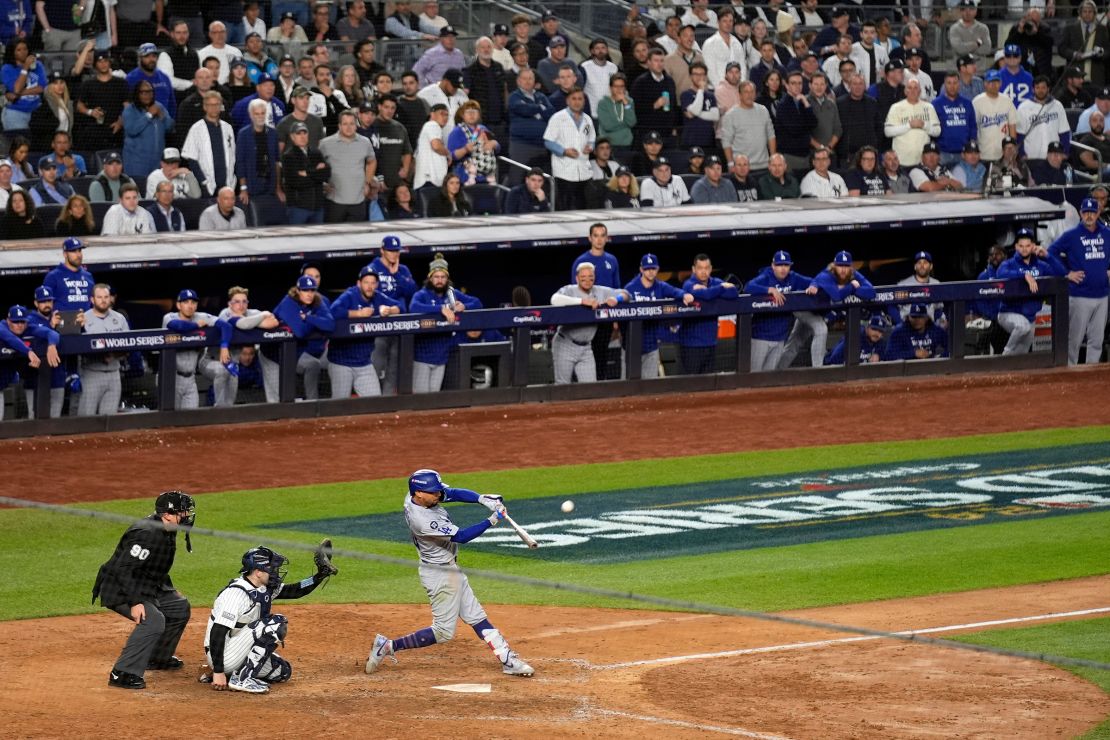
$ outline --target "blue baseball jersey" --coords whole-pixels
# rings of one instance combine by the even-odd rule
[[[445,365],[453,348],[458,344],[454,332],[443,332],[434,334],[418,335],[414,341],[414,361],[432,365]],[[431,313],[440,314],[442,308],[450,303],[452,298],[472,310],[481,307],[481,302],[474,298],[452,288],[442,295],[429,288],[424,288],[414,293],[410,306],[410,312],[427,314]]]
[[[831,267],[815,276],[811,284],[828,296],[833,303],[843,302],[852,295],[862,300],[873,300],[876,294],[873,286],[867,279],[857,271],[853,271],[852,279],[856,280],[859,284],[859,289],[853,286],[850,279],[844,286],[839,285]]]
[[[44,328],[51,334],[57,335],[50,326],[51,318],[43,315],[36,310],[32,310],[29,315],[28,325]],[[64,362],[57,367],[51,369],[51,375],[50,388],[64,388],[67,371]],[[24,379],[24,388],[29,389],[37,389],[38,372],[27,373]],[[48,343],[57,344],[57,339]]]
[[[1016,74],[1011,73],[1007,68],[1003,67],[1000,71],[1001,81],[1000,93],[1010,96],[1016,108],[1022,101],[1032,98],[1033,79],[1032,74],[1023,68]]]
[[[403,309],[403,304],[376,291],[368,300],[357,285],[344,292],[329,308],[334,320],[345,320],[349,311],[370,307],[375,308],[375,316],[380,315],[380,310],[384,305]],[[374,343],[372,336],[357,340],[333,342],[329,344],[328,362],[351,367],[362,367],[370,364]]]
[[[370,264],[370,268],[379,276],[379,286],[377,292],[401,303],[402,311],[406,307],[418,288],[409,268],[399,263],[396,273],[391,273],[388,267],[379,257],[374,259]]]
[[[997,273],[999,279],[1021,278],[1028,274],[1038,277],[1063,276],[1066,270],[1061,262],[1050,251],[1046,258],[1040,258],[1034,253],[1030,255],[1028,260],[1023,260],[1017,252],[999,266]],[[1045,300],[1038,295],[1031,298],[1015,298],[1002,301],[998,313],[1020,313],[1032,323]]]
[[[650,287],[645,287],[639,275],[624,286],[633,301],[655,301],[671,299],[681,301],[685,293],[680,289],[663,281],[655,280]],[[655,351],[659,345],[659,332],[660,326],[658,322],[644,322],[641,349],[641,354],[645,354]]]
[[[886,345],[886,349],[882,356],[882,360],[909,360],[918,359],[916,353],[920,348],[928,351],[928,357],[948,357],[947,333],[931,321],[927,321],[922,331],[915,331],[908,321],[893,330]]]
[[[587,261],[595,267],[595,284],[617,290],[622,287],[619,275],[619,263],[615,256],[607,252],[600,256],[595,256],[587,251],[574,260],[572,267],[570,281],[573,285],[577,281],[576,272],[578,265]]]
[[[679,333],[679,344],[688,347],[708,347],[715,346],[717,341],[718,317],[703,319],[692,319],[684,321]],[[693,275],[684,282],[682,290],[690,293],[699,301],[709,301],[717,299],[733,300],[738,298],[738,293],[736,287],[728,288],[723,287],[724,280],[710,276],[707,281],[701,282]],[[703,289],[695,290],[695,286],[703,286]]]
[[[869,362],[872,355],[877,353],[881,359],[886,351],[886,341],[885,337],[876,342],[871,342],[866,327],[860,327],[860,345],[859,360],[860,364]],[[846,342],[846,337],[841,339],[825,357],[823,364],[827,366],[844,364],[845,360]]]
[[[941,134],[935,142],[941,151],[947,153],[960,153],[967,142],[977,138],[977,126],[975,112],[971,101],[961,96],[953,100],[943,93],[931,102],[941,124]]]
[[[297,338],[297,357],[306,352],[317,358],[323,355],[327,345],[326,337],[308,337],[315,332],[326,334],[334,330],[335,321],[327,304],[322,301],[315,307],[306,306],[287,294],[273,311],[275,317],[290,329]],[[274,348],[265,356],[276,360],[276,344],[263,345],[264,354],[268,348]]]
[[[981,299],[967,303],[967,311],[994,321],[997,317],[1001,301],[996,299],[992,300]],[[994,266],[988,265],[986,269],[980,273],[977,279],[980,281],[989,281],[998,279],[997,270]]]
[[[1086,274],[1079,284],[1068,282],[1069,294],[1074,297],[1103,298],[1110,295],[1110,283],[1107,272],[1110,267],[1109,249],[1110,245],[1110,229],[1099,220],[1093,232],[1081,223],[1063,233],[1049,248],[1050,254],[1060,257],[1070,271],[1082,271]]]
[[[784,281],[777,280],[772,267],[767,266],[745,286],[744,292],[754,296],[768,294],[770,288],[776,288],[783,293],[804,292],[814,279],[798,274],[792,270]],[[752,325],[752,338],[769,341],[785,341],[789,333],[793,317],[791,312],[777,312],[773,313],[761,313],[753,316]]]
[[[86,311],[92,307],[91,296],[95,281],[92,275],[82,267],[75,271],[68,268],[65,263],[61,263],[56,267],[48,272],[43,281],[43,285],[51,289],[55,298],[54,308],[59,311],[76,310]]]

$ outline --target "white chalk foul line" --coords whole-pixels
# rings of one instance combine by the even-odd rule
[[[760,733],[737,728],[701,724],[685,721],[636,714],[612,710],[596,708],[592,710],[593,713],[636,720],[656,724],[666,725],[705,732],[711,732],[753,738],[760,740],[790,740],[782,736]]]
[[[830,645],[882,639],[881,636],[868,635],[803,642],[717,652],[675,656],[611,664],[591,666],[591,670],[610,670],[649,665],[653,665],[763,653],[787,651],[829,646]],[[906,630],[893,633],[899,635],[927,634],[1062,618],[1085,616],[1110,612],[1110,606],[1083,610],[1011,618],[912,630]]]

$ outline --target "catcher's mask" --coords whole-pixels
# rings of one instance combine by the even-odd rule
[[[441,497],[448,486],[444,482],[437,471],[429,469],[421,469],[413,473],[409,479],[409,488],[410,496],[419,491],[421,492],[438,493]]]
[[[158,515],[169,513],[183,514],[182,525],[188,527],[192,527],[195,521],[195,502],[191,496],[179,490],[174,490],[161,493],[156,499],[154,512]],[[190,533],[186,530],[185,535],[187,551],[192,552]]]
[[[257,569],[268,573],[270,577],[269,588],[274,591],[284,580],[287,573],[288,559],[267,547],[259,546],[249,550],[243,555],[241,573],[245,576]]]

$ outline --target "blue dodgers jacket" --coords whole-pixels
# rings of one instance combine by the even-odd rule
[[[777,281],[772,267],[767,266],[745,286],[744,292],[754,296],[768,294],[771,287],[776,288],[785,294],[796,292],[804,292],[814,280],[791,270],[785,281]],[[785,341],[788,335],[793,317],[789,311],[764,314],[757,314],[753,317],[752,328],[752,338],[768,341]]]
[[[931,321],[927,322],[925,328],[920,332],[914,331],[908,321],[894,329],[887,343],[886,350],[882,356],[882,360],[910,360],[917,359],[915,352],[920,348],[924,348],[930,352],[930,357],[948,357],[947,333]]]
[[[1062,276],[1067,272],[1062,263],[1050,253],[1044,258],[1037,257],[1035,253],[1030,254],[1028,261],[1023,260],[1016,252],[1012,257],[1003,262],[998,268],[997,275],[999,279],[1023,278],[1027,274],[1031,274],[1035,277]],[[1045,300],[1038,295],[1031,298],[1017,298],[1000,301],[999,313],[1019,313],[1032,323]]]
[[[679,344],[688,347],[706,347],[715,346],[717,338],[718,317],[703,319],[692,319],[684,321],[679,333]],[[738,298],[738,292],[736,288],[722,288],[723,280],[712,276],[703,284],[693,275],[684,282],[682,290],[690,293],[699,301],[708,301],[717,299],[734,300]],[[701,290],[694,290],[695,285],[706,286]]]
[[[1091,232],[1081,223],[1065,232],[1052,244],[1048,251],[1052,255],[1060,257],[1068,270],[1085,272],[1085,278],[1079,283],[1068,282],[1069,294],[1074,297],[1095,298],[1103,298],[1110,295],[1110,282],[1107,271],[1110,267],[1110,229],[1101,222],[1097,222],[1095,231]]]
[[[671,299],[681,301],[686,292],[663,281],[655,280],[650,288],[644,286],[641,277],[638,275],[623,288],[629,293],[633,301],[655,301]],[[647,354],[658,349],[660,324],[656,321],[644,322],[640,354]]]
[[[347,319],[347,312],[373,306],[376,316],[382,306],[391,306],[404,310],[403,304],[376,291],[370,300],[366,299],[357,285],[350,288],[331,304],[330,311],[334,321]],[[370,363],[374,344],[373,337],[369,336],[364,338],[350,341],[334,341],[329,344],[328,355],[328,362],[350,367],[362,367]]]
[[[454,331],[417,336],[414,342],[414,361],[434,365],[445,365],[453,348],[458,344]],[[481,301],[452,288],[442,296],[427,287],[415,293],[410,304],[410,312],[424,314],[440,314],[442,307],[448,303],[449,297],[453,294],[455,300],[462,303],[470,311],[481,307]]]

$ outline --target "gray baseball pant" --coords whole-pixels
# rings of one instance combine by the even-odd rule
[[[150,663],[161,663],[173,656],[191,613],[191,608],[187,598],[175,591],[160,591],[157,595],[142,601],[146,614],[143,622],[135,626],[112,670],[142,676]],[[130,619],[130,604],[113,605],[112,610]]]
[[[305,398],[309,400],[319,400],[319,380],[321,371],[327,364],[323,356],[317,358],[306,352],[298,358],[297,367],[297,373],[304,375]]]
[[[65,388],[50,388],[50,418],[60,418],[64,402]],[[25,389],[25,394],[28,411],[28,419],[35,419],[35,404],[34,397],[35,393],[34,389]]]
[[[1069,300],[1069,318],[1068,365],[1078,365],[1079,350],[1085,336],[1087,343],[1085,364],[1097,364],[1101,356],[1107,321],[1108,297],[1097,298],[1077,297],[1071,296]]]
[[[789,368],[807,340],[810,340],[811,367],[821,367],[827,350],[827,336],[828,330],[823,316],[810,312],[795,312],[794,316],[796,320],[789,336],[778,363],[778,369],[784,369]]]
[[[105,415],[114,414],[118,412],[122,391],[121,377],[118,368],[110,371],[99,371],[86,368],[81,377],[82,391],[79,403],[79,416]]]
[[[751,344],[751,362],[750,366],[751,372],[767,372],[772,371],[779,367],[779,363],[784,349],[784,343],[779,341],[752,339]]]
[[[1010,335],[1002,354],[1007,355],[1028,353],[1031,349],[1034,338],[1034,326],[1024,315],[1012,312],[998,313],[997,321]]]
[[[380,396],[381,392],[377,372],[372,364],[354,367],[339,364],[331,361],[328,366],[328,372],[331,384],[331,399],[349,398],[353,390],[359,397]]]
[[[650,352],[641,354],[641,378],[646,379],[654,379],[659,377],[660,357],[658,348]],[[622,361],[622,369],[624,364]]]
[[[264,389],[265,399],[267,403],[277,403],[279,399],[280,368],[278,363],[266,357],[263,353],[259,352],[258,356],[260,361],[263,374]]]
[[[444,377],[446,366],[419,362],[414,362],[413,375],[413,394],[437,392],[441,389]]]
[[[375,344],[372,356],[372,362],[380,378],[381,393],[385,395],[395,395],[397,391],[397,380],[399,372],[399,348],[400,338],[396,336],[384,336],[375,338]]]
[[[596,382],[596,365],[590,341],[580,345],[565,337],[561,333],[556,333],[552,342],[553,367],[555,384],[570,384],[575,375],[579,383]]]

